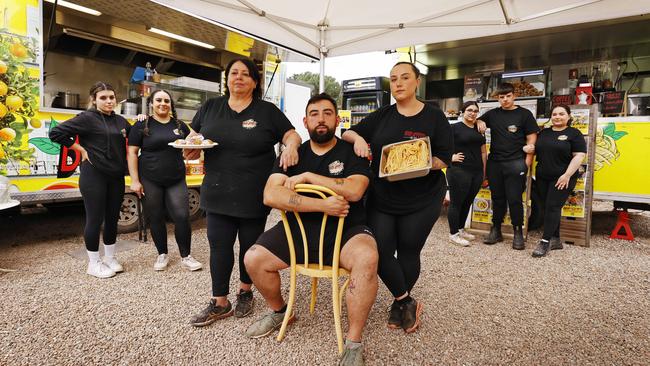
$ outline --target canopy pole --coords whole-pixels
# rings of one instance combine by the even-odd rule
[[[320,62],[319,85],[319,93],[325,93],[325,60],[327,49],[325,46],[325,34],[326,26],[324,20],[320,26],[319,24],[320,34],[320,46],[319,50]]]

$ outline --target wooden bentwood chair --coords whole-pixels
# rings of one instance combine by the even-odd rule
[[[339,267],[339,259],[344,217],[338,219],[332,262],[332,266],[323,265],[324,237],[328,215],[323,213],[319,239],[319,254],[318,263],[309,263],[307,236],[302,222],[298,213],[293,211],[301,233],[304,253],[304,263],[297,264],[293,238],[285,212],[281,211],[282,219],[288,243],[290,255],[290,289],[287,309],[276,341],[282,341],[285,335],[289,320],[292,313],[295,301],[296,283],[296,275],[299,274],[311,277],[311,292],[310,313],[314,312],[316,303],[318,282],[318,278],[330,278],[332,282],[332,303],[339,355],[343,352],[343,336],[341,324],[341,313],[344,294],[349,282],[349,271]],[[294,190],[298,193],[307,193],[317,195],[324,199],[330,196],[338,196],[335,192],[325,187],[311,184],[297,184]],[[339,287],[339,277],[347,277],[341,287]]]

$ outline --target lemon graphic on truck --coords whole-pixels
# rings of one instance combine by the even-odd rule
[[[596,132],[596,136],[595,140],[596,146],[594,164],[594,170],[598,171],[606,165],[610,165],[621,156],[617,148],[616,141],[627,135],[627,132],[621,131],[616,131],[615,123],[608,123],[602,128],[598,128]]]

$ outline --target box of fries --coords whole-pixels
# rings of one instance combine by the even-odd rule
[[[385,178],[390,181],[396,181],[425,176],[429,173],[432,164],[431,157],[431,146],[429,137],[426,137],[403,141],[383,146],[380,159],[379,178]]]

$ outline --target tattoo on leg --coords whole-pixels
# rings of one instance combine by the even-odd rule
[[[336,185],[343,185],[344,183],[344,179],[342,178],[335,178],[334,181]]]
[[[252,247],[247,251],[251,251],[251,252],[256,250],[257,249],[257,245],[250,246]]]
[[[295,194],[289,197],[289,205],[296,206],[296,207],[300,205],[302,200],[302,198],[300,195],[296,194]]]
[[[354,280],[355,279],[351,278],[348,286],[348,290],[350,295],[354,295],[354,290],[356,289],[356,285]]]

